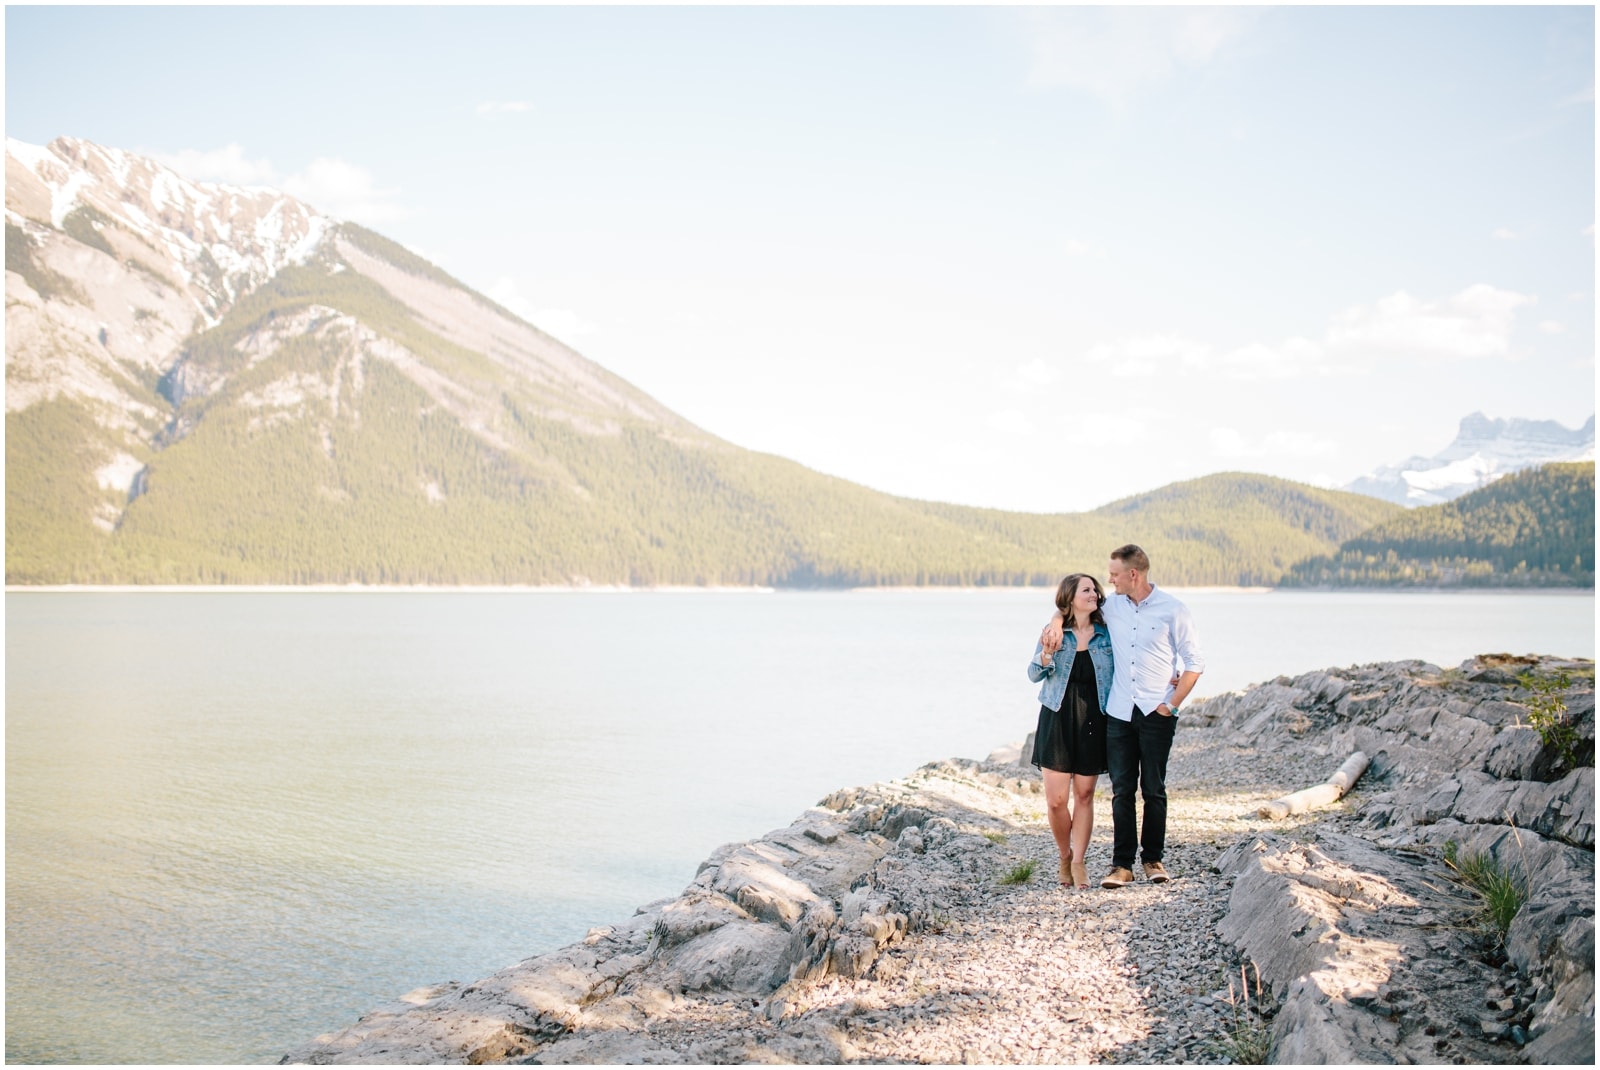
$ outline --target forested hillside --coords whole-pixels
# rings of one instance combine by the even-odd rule
[[[1102,569],[1110,548],[1134,540],[1152,552],[1158,581],[1173,584],[1274,584],[1294,562],[1335,549],[1400,508],[1362,496],[1241,473],[1204,477],[1077,514],[1030,515],[896,498],[719,440],[388,238],[324,216],[278,191],[192,183],[145,158],[67,138],[43,148],[7,143],[6,578],[12,584],[274,583],[756,585],[1050,584],[1067,570]]]
[[[205,395],[179,407],[184,437],[150,454],[141,490],[113,532],[103,533],[83,521],[97,494],[91,479],[62,471],[55,443],[92,431],[92,423],[67,401],[49,402],[8,418],[8,582],[19,583],[527,583],[835,585],[1048,584],[1070,569],[1102,569],[1109,548],[1138,540],[1152,553],[1158,580],[1175,584],[1271,584],[1298,557],[1325,550],[1399,508],[1372,499],[1250,475],[1214,475],[1082,514],[1034,515],[901,499],[814,472],[794,462],[709,441],[684,443],[637,424],[594,435],[503,398],[505,449],[490,448],[386,363],[368,362],[358,404],[346,374],[338,416],[327,400],[321,426]],[[259,393],[268,375],[331,382],[339,360],[337,343],[325,339],[288,346],[226,389]]]
[[[1226,580],[1187,581],[1261,585],[1275,584],[1292,564],[1324,551],[1319,547],[1347,539],[1400,512],[1395,506],[1374,498],[1307,486],[1259,474],[1226,473],[1168,486],[1110,504],[1095,512],[1115,525],[1149,532],[1142,544],[1156,556],[1152,566],[1159,581],[1164,560],[1183,575],[1232,576]]]
[[[1222,474],[1172,486],[1082,514],[1032,515],[897,498],[726,443],[664,413],[638,418],[566,397],[553,415],[546,395],[491,359],[432,330],[382,285],[332,255],[285,269],[186,346],[181,359],[146,390],[147,401],[172,405],[171,425],[137,459],[146,466],[114,529],[104,532],[87,521],[103,495],[88,472],[107,435],[81,406],[61,397],[8,416],[7,579],[13,583],[755,584],[784,585],[1048,584],[1071,569],[1100,569],[1111,546],[1138,540],[1153,553],[1158,579],[1173,584],[1271,584],[1295,560],[1326,550],[1399,509],[1373,499],[1246,474]],[[449,387],[430,391],[402,360],[374,358],[389,344],[446,377]],[[385,250],[375,236],[350,227],[344,253]]]
[[[1316,557],[1290,568],[1283,582],[1292,586],[1383,586],[1406,585],[1451,586],[1593,586],[1595,558],[1595,467],[1593,462],[1551,464],[1508,476],[1451,502],[1402,513],[1345,542],[1336,554]]]

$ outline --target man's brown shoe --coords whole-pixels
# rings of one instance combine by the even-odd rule
[[[1143,867],[1146,878],[1153,883],[1164,883],[1171,879],[1160,862],[1145,862]]]
[[[1114,867],[1101,882],[1102,888],[1121,888],[1134,881],[1134,875],[1129,869],[1122,867]]]

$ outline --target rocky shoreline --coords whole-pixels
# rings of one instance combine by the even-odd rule
[[[898,781],[835,792],[784,830],[715,851],[682,896],[641,907],[634,917],[474,983],[425,986],[285,1055],[283,1063],[578,1063],[879,1062],[883,1063],[1594,1062],[1594,678],[1592,661],[1486,655],[1449,670],[1419,662],[1384,663],[1288,677],[1192,705],[1179,727],[1170,772],[1169,883],[1079,893],[1058,887],[1037,772],[1010,753],[933,763]],[[1568,769],[1528,722],[1523,672],[1571,678],[1561,697],[1578,735],[1578,767]],[[1372,762],[1352,793],[1335,806],[1273,824],[1256,816],[1261,803],[1322,780],[1359,748]],[[1445,857],[1494,861],[1528,892],[1503,935],[1484,927],[1480,900]],[[1109,802],[1102,777],[1091,871],[1109,862]]]

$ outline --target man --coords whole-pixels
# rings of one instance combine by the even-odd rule
[[[1128,544],[1110,552],[1109,579],[1115,592],[1101,608],[1112,638],[1114,677],[1107,706],[1107,763],[1111,781],[1114,836],[1112,866],[1101,887],[1120,888],[1132,882],[1135,853],[1139,850],[1146,878],[1156,884],[1169,880],[1163,865],[1167,812],[1166,769],[1181,705],[1190,693],[1205,667],[1189,608],[1149,582],[1149,557],[1139,546]],[[1040,637],[1046,651],[1053,653],[1062,645],[1062,615],[1058,610]],[[1136,788],[1145,800],[1142,834],[1137,837]]]

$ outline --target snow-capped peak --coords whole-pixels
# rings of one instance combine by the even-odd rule
[[[61,136],[43,148],[7,137],[8,219],[28,218],[62,231],[75,210],[85,209],[95,230],[104,231],[104,222],[127,233],[150,251],[132,258],[147,261],[150,253],[189,287],[207,320],[215,321],[235,299],[273,276],[286,265],[306,260],[335,222],[290,195],[267,187],[243,187],[192,180],[149,158],[75,138]]]
[[[1462,418],[1456,439],[1434,457],[1413,457],[1399,464],[1384,466],[1352,482],[1345,489],[1411,506],[1429,505],[1449,501],[1513,472],[1551,462],[1594,460],[1595,419],[1592,414],[1582,427],[1572,430],[1552,420],[1492,419],[1479,411]]]

